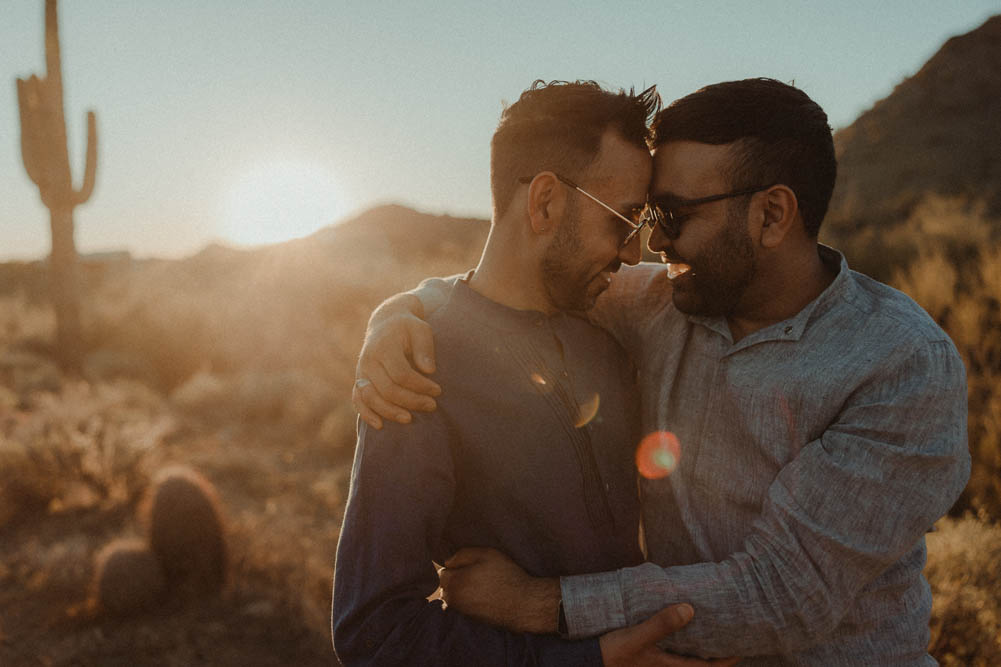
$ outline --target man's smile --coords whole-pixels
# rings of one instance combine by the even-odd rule
[[[681,276],[687,273],[691,270],[691,266],[677,258],[668,256],[667,252],[660,252],[661,260],[665,263],[668,277],[672,281]]]

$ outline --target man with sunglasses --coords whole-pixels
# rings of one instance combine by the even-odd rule
[[[968,478],[965,374],[960,357],[944,332],[907,296],[850,270],[841,254],[816,242],[834,185],[837,162],[825,112],[799,89],[769,79],[753,79],[712,85],[670,104],[654,121],[654,171],[645,223],[652,227],[648,245],[668,264],[628,267],[617,275],[588,317],[614,334],[638,363],[644,433],[670,431],[680,444],[680,463],[670,476],[642,480],[644,528],[650,563],[596,575],[561,577],[561,600],[548,600],[560,619],[526,629],[581,638],[633,623],[676,601],[691,602],[697,614],[693,622],[661,643],[673,651],[705,656],[742,655],[746,664],[854,665],[935,665],[927,652],[931,596],[922,572],[925,559],[924,534],[957,498]],[[416,395],[438,387],[408,368],[410,358],[426,371],[431,349],[419,321],[389,306],[377,317],[358,368],[365,381],[354,394],[364,419],[395,418],[399,406],[417,408]],[[441,578],[449,605],[503,626],[513,623],[511,599],[537,604],[541,585],[493,550],[464,551],[452,558]],[[433,304],[435,285],[422,289],[421,298]],[[399,351],[401,338],[411,346],[409,358]]]
[[[639,505],[630,447],[637,436],[639,420],[632,364],[609,334],[572,313],[590,308],[622,264],[639,262],[639,242],[626,243],[644,206],[652,167],[646,142],[649,120],[660,104],[655,90],[612,93],[590,82],[537,84],[505,111],[491,143],[491,163],[494,215],[489,238],[477,269],[448,288],[443,304],[428,321],[439,342],[438,378],[453,389],[432,414],[419,416],[413,425],[374,430],[360,424],[350,491],[335,564],[332,629],[335,652],[344,665],[504,665],[697,664],[658,652],[653,642],[684,625],[693,612],[687,605],[673,606],[646,622],[593,639],[578,640],[501,630],[428,600],[438,586],[436,567],[462,546],[493,547],[510,555],[520,568],[541,578],[547,598],[560,593],[557,575],[590,573],[640,564]],[[557,616],[543,601],[538,612]],[[534,612],[522,605],[527,621]]]

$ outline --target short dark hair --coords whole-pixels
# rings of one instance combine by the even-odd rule
[[[823,109],[798,88],[772,79],[753,78],[710,85],[671,103],[659,113],[652,126],[654,147],[673,141],[689,141],[717,145],[735,143],[728,176],[733,189],[783,183],[795,192],[806,232],[816,238],[834,188],[837,167],[831,129]]]
[[[512,104],[505,108],[491,142],[491,189],[497,215],[502,215],[510,204],[519,179],[533,176],[542,171],[550,170],[572,180],[578,179],[599,153],[602,136],[608,128],[614,128],[626,141],[645,149],[649,148],[649,123],[660,108],[660,99],[654,85],[637,94],[632,90],[607,91],[594,81],[551,81],[537,80]]]

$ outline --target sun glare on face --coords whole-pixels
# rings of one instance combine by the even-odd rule
[[[322,165],[305,161],[287,160],[253,164],[234,176],[225,194],[223,235],[229,240],[240,245],[258,245],[275,243],[307,235],[336,221],[344,212],[344,201],[332,171]]]

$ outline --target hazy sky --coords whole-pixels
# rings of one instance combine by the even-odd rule
[[[300,236],[379,203],[397,202],[429,212],[489,216],[489,141],[505,100],[512,101],[535,79],[594,79],[607,85],[640,88],[656,82],[666,102],[712,82],[760,75],[796,82],[826,109],[835,128],[844,126],[914,72],[951,36],[967,32],[1001,10],[1001,0],[884,0],[880,2],[549,2],[396,2],[332,0],[62,0],[59,8],[71,166],[77,185],[82,179],[86,109],[96,109],[100,147],[96,189],[90,201],[75,210],[77,246],[84,252],[126,248],[139,255],[178,256],[193,253],[215,238],[248,245]],[[15,77],[44,73],[43,0],[0,0],[0,259],[41,257],[48,251],[48,213],[21,165]]]

